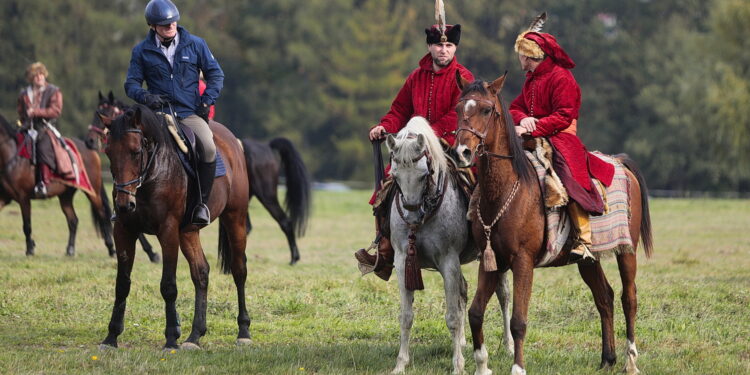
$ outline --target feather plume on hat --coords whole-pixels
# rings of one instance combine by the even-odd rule
[[[441,40],[445,37],[446,28],[445,9],[443,0],[435,0],[435,17],[436,23],[442,37]]]
[[[533,41],[525,38],[526,34],[530,32],[541,32],[547,18],[546,12],[543,12],[532,21],[527,30],[518,35],[515,43],[514,50],[518,53],[533,58],[540,59],[544,57],[545,55],[543,51],[539,45]]]

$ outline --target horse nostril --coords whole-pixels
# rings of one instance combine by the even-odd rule
[[[136,208],[136,203],[134,202],[128,202],[127,207],[128,212],[134,212]]]
[[[471,156],[471,151],[467,148],[463,150],[461,154],[462,154],[463,158],[469,160]]]

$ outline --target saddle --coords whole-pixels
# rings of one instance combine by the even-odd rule
[[[199,159],[197,139],[193,131],[181,122],[177,122],[172,115],[163,113],[156,114],[162,116],[166,125],[168,132],[172,135],[173,145],[178,156],[185,171],[188,176],[188,184],[186,204],[186,209],[180,224],[181,229],[190,224],[194,208],[201,203],[201,198],[199,192],[198,182],[197,163]],[[226,175],[226,167],[220,150],[217,147],[216,156],[216,167],[214,178],[220,177]]]

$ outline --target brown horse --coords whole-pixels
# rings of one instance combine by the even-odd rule
[[[16,136],[19,130],[8,123],[4,117],[0,116],[0,165],[5,166],[0,173],[0,207],[14,199],[21,207],[23,226],[26,242],[26,255],[33,256],[35,252],[35,243],[32,238],[31,215],[31,199],[35,199],[33,189],[35,184],[36,168],[30,160],[19,156],[16,141]],[[86,194],[91,204],[91,210],[97,234],[103,237],[110,256],[114,256],[115,251],[112,239],[112,227],[109,219],[111,211],[102,182],[101,167],[101,162],[97,153],[89,150],[84,146],[83,142],[77,139],[72,139],[78,150],[94,192]],[[58,196],[61,208],[66,217],[69,232],[66,255],[75,256],[75,241],[78,224],[78,219],[73,206],[73,200],[77,189],[53,180],[47,187],[48,192],[47,198]]]
[[[118,263],[114,305],[107,335],[101,347],[116,347],[119,334],[123,331],[126,300],[129,293],[136,239],[139,233],[155,234],[161,244],[163,260],[163,270],[160,290],[166,306],[166,348],[178,348],[177,340],[181,334],[179,319],[175,304],[177,295],[176,268],[180,249],[188,261],[195,290],[195,309],[191,333],[182,348],[198,348],[200,338],[206,333],[207,288],[209,279],[209,266],[201,246],[199,228],[192,225],[181,227],[193,181],[184,170],[166,127],[149,108],[136,104],[109,125],[109,137],[106,153],[110,160],[110,167],[115,183],[113,192],[118,216],[114,226],[114,234]],[[249,186],[242,149],[239,142],[227,128],[217,122],[210,122],[216,146],[225,161],[226,175],[216,178],[208,204],[212,220],[219,218],[219,257],[223,273],[232,273],[237,290],[239,310],[237,321],[239,326],[238,343],[242,344],[250,342],[249,326],[250,320],[246,308],[244,286],[247,274],[245,250],[246,242],[246,221]]]
[[[99,102],[91,122],[88,127],[88,132],[84,140],[86,147],[92,150],[102,152],[105,143],[107,130],[105,126],[105,121],[108,125],[115,117],[120,115],[127,107],[121,102],[115,99],[111,90],[106,98],[99,91]],[[160,258],[159,254],[153,251],[153,247],[147,240],[144,234],[139,234],[138,239],[144,252],[146,253],[152,263],[160,263]]]
[[[505,75],[490,83],[479,81],[471,83],[457,75],[457,82],[463,93],[456,110],[460,119],[455,147],[461,164],[465,166],[476,160],[478,171],[478,188],[481,192],[477,212],[484,220],[473,219],[474,238],[485,239],[483,223],[491,223],[491,247],[497,261],[498,271],[490,272],[484,270],[484,258],[480,263],[477,290],[469,312],[469,319],[473,337],[474,355],[477,365],[477,374],[492,373],[487,367],[488,355],[485,347],[482,326],[487,303],[496,289],[501,272],[510,269],[513,273],[513,311],[510,325],[514,343],[514,363],[511,374],[525,374],[523,348],[535,265],[545,249],[545,216],[541,189],[534,171],[523,150],[507,112],[498,98],[505,80]],[[626,173],[629,180],[630,234],[634,245],[632,253],[621,253],[616,256],[623,288],[622,301],[625,316],[628,346],[626,352],[627,362],[625,368],[628,373],[637,373],[636,361],[635,328],[637,304],[635,279],[637,266],[635,249],[641,237],[648,258],[652,253],[652,237],[646,184],[634,163],[626,156],[620,155],[616,158],[626,166]],[[613,322],[613,291],[606,279],[599,261],[592,264],[578,264],[579,273],[592,292],[601,319],[602,339],[602,367],[611,367],[616,361]],[[551,264],[558,266],[567,264],[564,260]],[[567,259],[567,253],[560,257]]]
[[[305,165],[299,153],[291,142],[287,138],[279,137],[266,143],[247,138],[242,139],[249,180],[253,182],[250,186],[250,198],[256,197],[276,221],[287,238],[291,256],[290,265],[294,265],[301,258],[296,240],[304,234],[310,211],[311,195],[311,181]],[[125,105],[114,97],[111,91],[108,96],[99,95],[99,106],[90,125],[86,138],[86,145],[91,149],[101,149],[106,142],[106,123],[110,123],[113,118],[128,109]],[[286,180],[285,208],[280,204],[277,193],[280,173],[283,169]],[[152,247],[142,234],[138,239],[147,253]]]

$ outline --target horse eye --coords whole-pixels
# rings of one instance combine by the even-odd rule
[[[482,114],[484,115],[488,115],[489,114],[491,110],[489,108],[485,108],[482,110]]]

